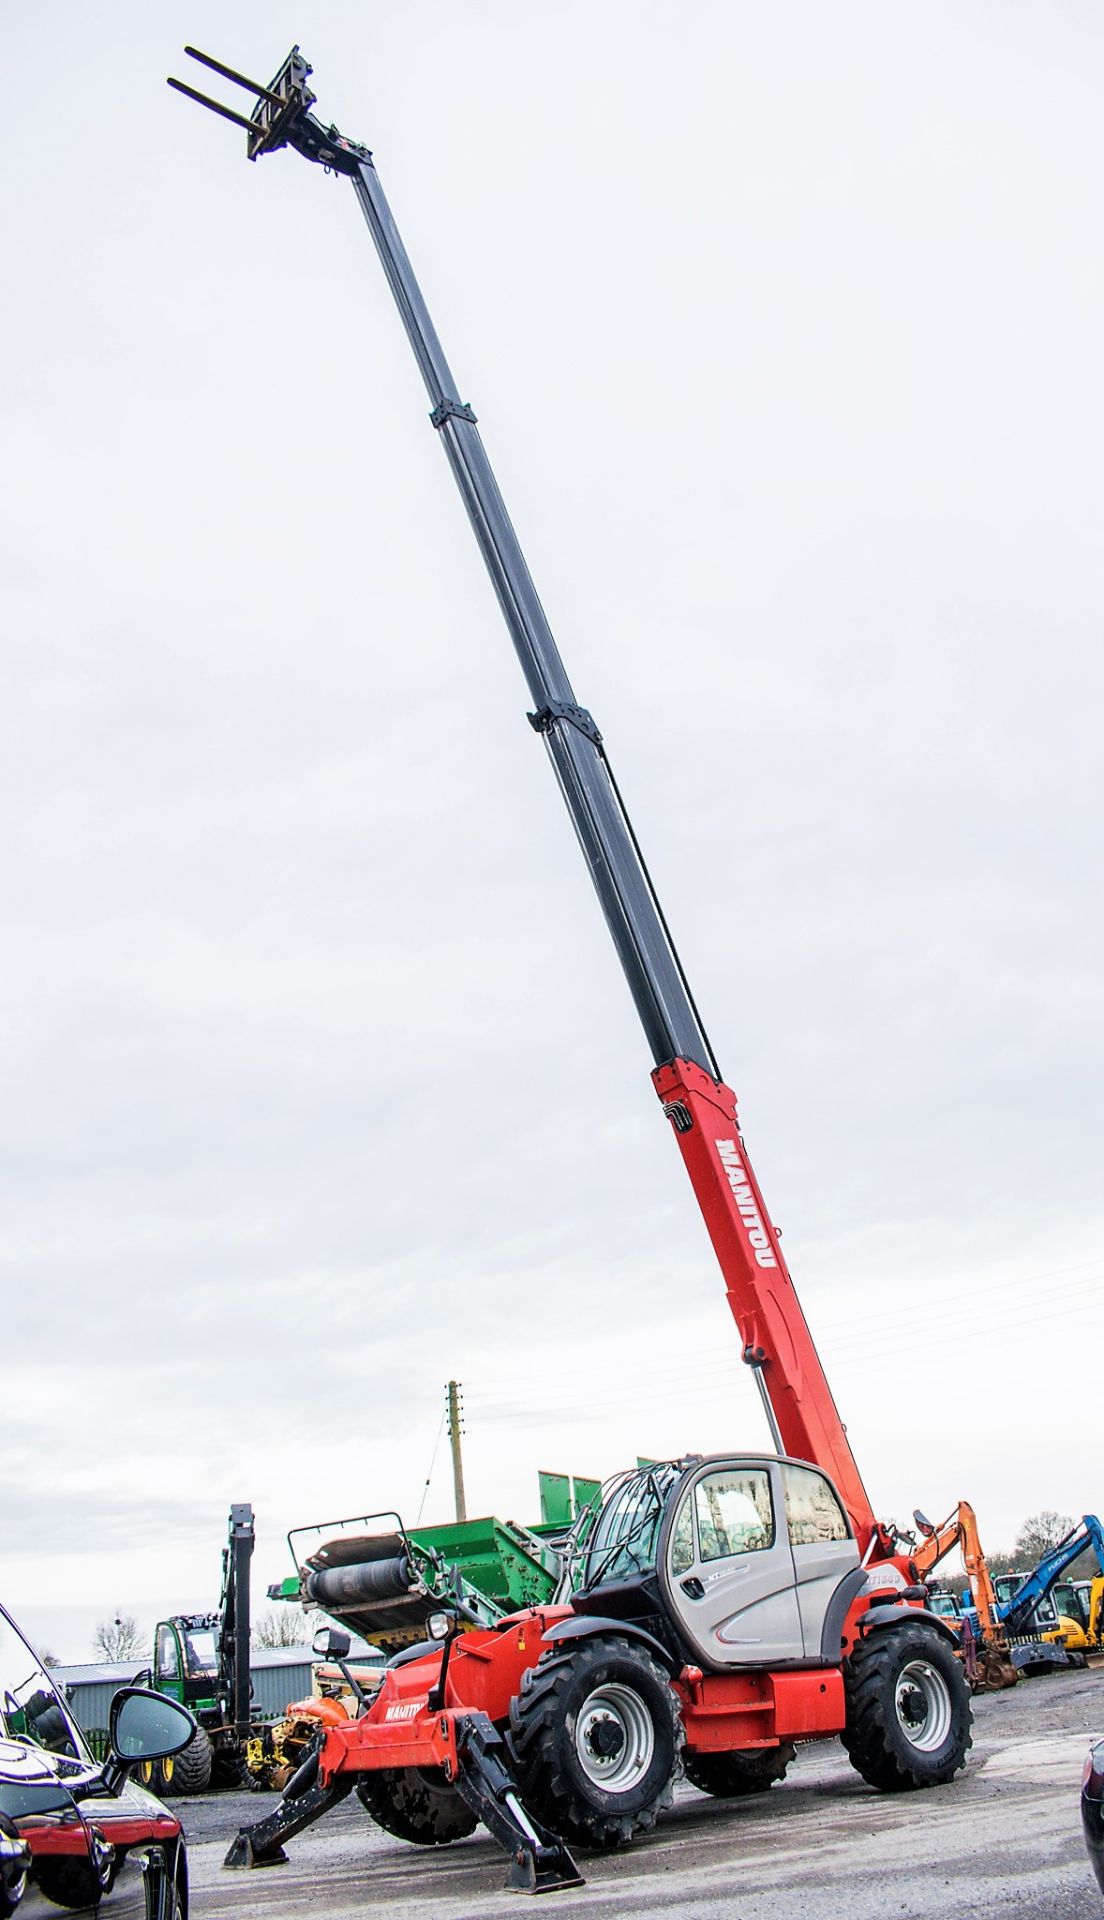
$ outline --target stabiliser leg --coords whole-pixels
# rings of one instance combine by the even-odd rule
[[[522,1803],[516,1782],[509,1769],[504,1741],[485,1713],[466,1714],[457,1724],[457,1773],[455,1784],[460,1794],[510,1857],[511,1862],[506,1884],[509,1889],[533,1893],[549,1892],[586,1884],[565,1845],[534,1818]]]
[[[352,1777],[341,1777],[328,1786],[317,1785],[318,1752],[307,1759],[293,1777],[275,1811],[250,1826],[240,1829],[224,1860],[226,1868],[249,1868],[285,1864],[287,1859],[282,1843],[300,1832],[348,1795],[353,1784]]]

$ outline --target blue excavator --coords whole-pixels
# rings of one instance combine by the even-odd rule
[[[1079,1646],[1062,1643],[1074,1637],[1063,1630],[1063,1623],[1052,1602],[1052,1590],[1069,1567],[1087,1550],[1095,1553],[1100,1573],[1104,1576],[1104,1527],[1095,1515],[1087,1514],[1026,1574],[1000,1575],[995,1580],[996,1598],[994,1612],[1009,1639],[1012,1663],[1027,1672],[1065,1664],[1084,1665]],[[963,1615],[977,1633],[979,1625],[974,1608],[964,1608]]]

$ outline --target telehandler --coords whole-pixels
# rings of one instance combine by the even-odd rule
[[[932,1614],[906,1547],[875,1517],[747,1154],[734,1094],[724,1081],[675,948],[594,718],[576,699],[483,447],[473,407],[461,399],[368,151],[314,116],[309,66],[296,47],[267,87],[189,47],[190,56],[255,97],[248,117],[174,80],[171,84],[244,128],[250,160],[287,146],[350,185],[373,239],[430,396],[431,415],[494,585],[533,703],[528,717],[549,755],[652,1053],[654,1090],[683,1159],[720,1265],[746,1360],[757,1381],[777,1452],[692,1456],[633,1469],[611,1483],[554,1602],[525,1608],[461,1635],[457,1609],[426,1620],[432,1644],[397,1655],[354,1719],[324,1727],[274,1813],[240,1833],[227,1864],[271,1863],[287,1839],[353,1790],[382,1827],[417,1843],[446,1843],[485,1823],[511,1858],[509,1885],[536,1892],[581,1882],[568,1845],[614,1848],[653,1826],[681,1768],[703,1790],[726,1798],[764,1790],[784,1775],[798,1741],[838,1735],[863,1779],[889,1792],[950,1782],[970,1746],[971,1707],[951,1628]],[[317,1604],[390,1605],[411,1593],[400,1523],[316,1551]],[[342,1658],[341,1638],[327,1629],[325,1653]]]

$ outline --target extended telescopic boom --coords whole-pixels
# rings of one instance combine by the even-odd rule
[[[368,151],[324,125],[309,111],[317,99],[307,84],[311,69],[296,47],[267,88],[189,47],[190,56],[256,96],[249,119],[173,79],[169,84],[247,129],[249,159],[285,146],[349,179],[372,235],[431,400],[430,420],[438,431],[493,583],[533,701],[530,723],[542,734],[653,1054],[655,1087],[674,1129],[725,1278],[728,1296],[780,1450],[821,1465],[835,1480],[863,1548],[888,1554],[892,1545],[877,1524],[741,1139],[734,1093],[724,1084],[609,764],[601,734],[588,711],[578,704],[486,455],[471,406],[462,401]]]

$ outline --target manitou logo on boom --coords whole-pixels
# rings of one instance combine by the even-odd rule
[[[411,1720],[420,1712],[420,1702],[394,1704],[388,1707],[385,1714],[385,1720],[389,1722]]]
[[[762,1267],[776,1268],[777,1261],[751,1189],[736,1144],[733,1140],[717,1140],[715,1144],[725,1173],[732,1190],[757,1262]]]

